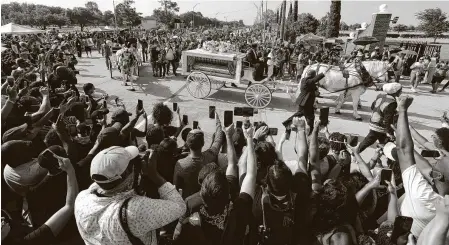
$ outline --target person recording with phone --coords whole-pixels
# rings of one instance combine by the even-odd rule
[[[298,105],[298,111],[293,115],[285,121],[283,123],[286,127],[290,125],[292,121],[293,117],[298,117],[305,116],[307,123],[310,128],[309,135],[313,131],[314,119],[315,118],[314,111],[314,105],[316,97],[317,85],[320,80],[326,76],[324,74],[328,72],[333,66],[329,66],[325,72],[317,75],[317,72],[314,70],[309,70],[307,73],[305,78],[303,78],[300,84],[300,89],[298,89],[299,95],[296,100],[296,104]]]

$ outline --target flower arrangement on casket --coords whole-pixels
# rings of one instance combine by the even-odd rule
[[[218,53],[216,52],[225,53],[232,53],[236,52],[236,50],[235,45],[230,44],[232,43],[227,42],[219,41],[221,42],[215,41],[207,41],[203,43],[203,45],[202,49],[213,53]]]

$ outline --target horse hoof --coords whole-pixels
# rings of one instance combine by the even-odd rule
[[[359,118],[355,118],[355,120],[360,121],[362,121],[362,118],[360,116]]]
[[[340,115],[342,113],[340,111],[336,111],[335,114]]]

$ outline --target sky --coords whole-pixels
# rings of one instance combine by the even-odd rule
[[[382,4],[388,4],[388,11],[399,18],[398,24],[413,25],[419,25],[415,17],[416,12],[429,8],[434,8],[439,7],[445,12],[449,12],[449,4],[448,0],[436,1],[348,1],[342,0],[341,12],[342,18],[340,19],[348,24],[360,23],[365,22],[370,23],[372,14],[378,11],[378,7]],[[242,19],[246,25],[252,25],[257,15],[257,9],[255,5],[261,6],[261,1],[253,0],[230,1],[216,0],[177,0],[181,13],[193,10],[194,6],[196,12],[201,12],[205,16],[229,21]],[[299,13],[310,13],[319,19],[329,11],[330,1],[318,0],[299,0]],[[70,8],[83,6],[88,0],[1,0],[1,3],[18,2],[31,3]],[[143,16],[148,16],[152,14],[153,10],[160,7],[160,5],[157,0],[135,0],[135,6],[138,12],[142,12]],[[95,0],[99,6],[100,10],[104,11],[113,9],[113,1],[117,4],[124,0]],[[280,5],[282,1],[268,1],[267,5],[268,9],[276,10]],[[287,0],[287,12],[290,4],[293,0]]]

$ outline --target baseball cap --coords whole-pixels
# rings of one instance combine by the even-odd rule
[[[2,143],[7,142],[13,140],[20,140],[26,137],[27,129],[28,129],[28,125],[29,124],[25,123],[21,125],[10,129],[5,132],[2,138]]]
[[[129,116],[133,115],[132,114],[127,112],[127,111],[121,108],[115,111],[114,112],[111,117],[112,121],[126,123],[130,122],[129,121]]]
[[[398,159],[397,148],[395,144],[391,142],[387,142],[383,148],[383,152],[387,158],[393,161],[396,161],[397,163]]]
[[[91,164],[90,173],[92,179],[97,183],[110,183],[117,180],[122,178],[121,176],[127,168],[131,160],[138,156],[139,152],[138,148],[134,146],[122,147],[117,146],[113,146],[98,153],[93,159]]]

